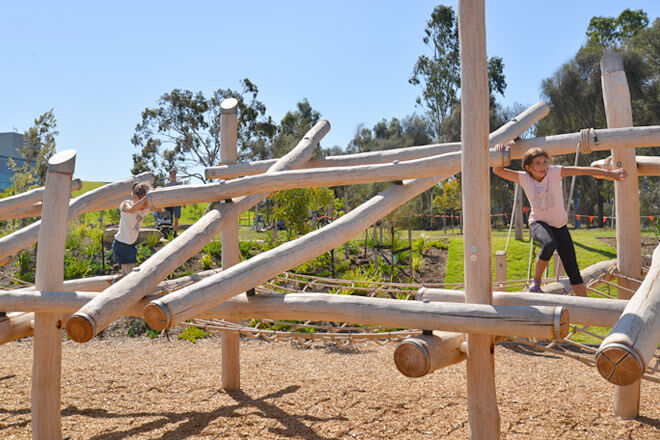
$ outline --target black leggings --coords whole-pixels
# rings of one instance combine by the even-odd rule
[[[537,221],[530,226],[533,239],[541,244],[542,248],[539,257],[540,260],[549,261],[556,249],[560,257],[566,272],[570,280],[571,285],[583,284],[583,280],[580,274],[576,258],[573,242],[567,227],[555,228],[543,222]]]

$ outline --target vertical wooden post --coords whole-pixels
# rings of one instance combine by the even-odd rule
[[[412,238],[412,233],[411,228],[412,228],[410,220],[408,222],[408,244],[409,252],[408,250],[409,260],[409,266],[411,282],[412,280],[414,283],[413,262]]]
[[[227,331],[222,333],[222,389],[235,390],[240,389],[240,335],[236,332]],[[235,98],[228,98],[221,103],[221,160],[224,163],[237,161],[237,107],[238,103]],[[238,232],[239,218],[229,223],[222,231],[222,268],[225,270],[240,262]],[[226,204],[232,201],[225,201]]]
[[[502,250],[498,250],[496,253],[496,260],[495,264],[496,270],[496,280],[498,283],[498,287],[494,290],[499,291],[507,291],[506,282],[507,277],[506,270],[506,251]]]
[[[378,259],[379,253],[378,243],[377,230],[377,223],[373,223],[373,232],[374,254],[374,259],[375,269],[377,270],[379,266],[379,257]]]
[[[514,209],[515,213],[514,215],[515,239],[519,241],[523,241],[523,210],[522,208],[523,204],[522,197],[523,199],[522,189],[520,185],[516,185],[517,189],[517,193],[516,202]]]
[[[629,176],[622,181],[614,183],[617,226],[616,230],[617,244],[617,267],[621,274],[641,279],[641,242],[638,188],[638,179],[635,149],[614,149],[612,153],[613,168],[625,168]],[[603,94],[608,128],[618,128],[629,127],[633,125],[630,94],[621,56],[617,53],[612,52],[604,55],[601,60],[601,74]],[[614,407],[616,415],[625,418],[634,418],[638,416],[640,395],[640,380],[627,386],[616,386]],[[619,278],[619,285],[636,290],[640,284]],[[630,294],[620,288],[619,293],[620,300],[630,298]]]
[[[72,177],[74,171],[76,154],[74,150],[66,150],[56,154],[49,160],[43,201],[41,226],[39,232],[36,267],[35,288],[41,291],[63,291],[63,274],[65,245]],[[60,389],[61,375],[61,353],[63,318],[61,314],[35,313],[34,330],[32,385],[32,439],[61,439]]]
[[[489,126],[488,112],[489,102],[489,91],[487,68],[484,0],[458,0],[459,41],[461,58],[461,78],[462,94],[461,98],[462,180],[463,228],[467,232],[464,237],[466,303],[492,304],[492,278],[490,224],[490,174],[488,168]],[[494,374],[494,345],[493,336],[467,333],[467,384],[469,435],[471,439],[497,439],[501,433]]]

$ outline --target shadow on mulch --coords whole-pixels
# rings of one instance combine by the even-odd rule
[[[249,414],[275,420],[285,428],[268,428],[273,434],[289,437],[300,437],[308,439],[325,440],[331,438],[318,435],[313,429],[303,423],[303,421],[319,422],[334,421],[348,421],[344,416],[323,418],[307,415],[301,415],[291,414],[268,402],[268,400],[280,398],[287,394],[297,393],[299,386],[290,386],[281,390],[256,399],[241,390],[231,391],[220,390],[217,392],[229,395],[237,404],[223,407],[207,412],[145,412],[131,413],[132,418],[137,419],[141,417],[158,418],[127,430],[120,430],[108,432],[91,437],[91,440],[110,440],[127,438],[140,434],[145,434],[169,424],[179,424],[174,429],[163,434],[159,439],[181,439],[200,433],[217,418],[228,418],[241,416],[237,411],[244,408],[255,409]],[[93,408],[81,409],[70,405],[61,412],[64,417],[78,415],[95,418],[124,418],[128,415],[109,412],[104,409]]]

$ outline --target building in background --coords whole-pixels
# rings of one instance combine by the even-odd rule
[[[7,133],[0,133],[0,192],[12,185],[11,178],[13,176],[13,172],[9,169],[8,162],[9,158],[12,158],[19,167],[26,162],[21,155],[21,150],[23,146],[23,134],[12,132]]]

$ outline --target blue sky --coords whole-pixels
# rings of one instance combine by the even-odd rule
[[[143,109],[155,106],[160,95],[177,88],[209,93],[219,88],[238,89],[240,79],[247,77],[259,87],[259,96],[276,122],[305,97],[333,126],[322,145],[345,147],[361,122],[370,128],[382,118],[403,117],[416,111],[415,100],[420,91],[407,83],[415,61],[427,48],[422,41],[425,24],[437,2],[428,0],[396,1],[208,1],[173,2],[169,1],[5,1],[0,2],[3,19],[0,28],[0,132],[27,130],[38,115],[53,108],[59,125],[58,150],[73,148],[78,150],[76,176],[84,180],[115,181],[129,177],[135,147],[129,142]],[[505,106],[539,102],[540,83],[574,55],[585,39],[585,31],[592,15],[617,16],[625,7],[646,10],[651,21],[660,15],[660,1],[572,0],[540,1],[490,0],[486,2],[487,55],[503,57],[507,85],[505,97],[498,100]],[[456,8],[456,1],[442,3]]]

